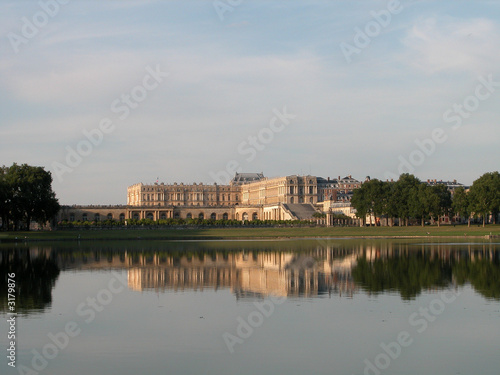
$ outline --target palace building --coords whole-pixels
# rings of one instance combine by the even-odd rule
[[[156,220],[177,219],[200,219],[249,221],[256,220],[311,220],[315,217],[319,224],[334,225],[339,215],[349,219],[339,224],[353,224],[357,221],[356,214],[350,203],[354,190],[361,187],[361,182],[349,176],[335,179],[325,178],[308,175],[304,176],[296,175],[268,178],[261,173],[236,173],[234,177],[227,185],[196,183],[189,184],[177,183],[166,184],[157,182],[152,184],[137,183],[127,188],[127,204],[112,206],[63,206],[57,216],[57,222],[69,221],[94,222],[109,220],[124,222],[131,219],[137,220],[144,219]],[[428,185],[444,184],[453,193],[457,187],[467,187],[457,182],[427,180]],[[443,222],[456,222],[458,218],[449,219],[445,218]]]
[[[227,185],[196,183],[189,184],[179,183],[158,183],[148,184],[138,183],[127,187],[127,205],[103,206],[92,205],[84,206],[62,206],[56,221],[82,221],[101,221],[110,220],[124,222],[131,219],[139,220],[144,219],[156,220],[177,219],[199,219],[251,221],[256,220],[312,220],[315,214],[327,211],[333,213],[339,211],[331,209],[339,196],[352,195],[352,190],[360,186],[360,182],[348,176],[342,179],[331,180],[309,175],[304,176],[294,175],[270,178],[265,177],[263,173],[236,173],[234,177]],[[326,223],[330,222],[327,212]]]

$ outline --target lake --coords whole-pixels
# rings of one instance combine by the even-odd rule
[[[248,241],[166,241],[50,242],[0,245],[1,301],[0,341],[4,350],[0,360],[1,374],[101,375],[172,374],[240,375],[271,374],[409,374],[467,374],[498,375],[500,371],[500,244],[493,242],[428,242],[421,240],[308,239],[304,240]],[[15,282],[15,309],[9,310],[8,278]],[[9,333],[15,335],[15,351],[10,346]]]

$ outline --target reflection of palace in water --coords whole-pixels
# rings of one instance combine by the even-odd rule
[[[261,297],[270,295],[283,296],[313,296],[331,294],[351,296],[356,288],[351,275],[351,270],[356,261],[356,254],[351,250],[347,251],[330,248],[322,248],[318,246],[316,250],[293,252],[289,250],[271,251],[246,251],[238,249],[223,252],[215,250],[191,252],[192,256],[183,251],[174,256],[167,251],[119,251],[53,252],[49,248],[31,247],[29,251],[32,257],[42,256],[54,258],[61,270],[69,269],[92,270],[127,269],[128,285],[131,290],[140,291],[152,290],[157,291],[207,290],[230,289],[238,298],[253,297]]]
[[[323,254],[309,254],[273,252],[241,252],[225,254],[219,253],[190,258],[186,257],[163,259],[155,255],[150,259],[150,263],[146,262],[140,266],[136,265],[128,270],[128,282],[131,289],[140,291],[145,290],[163,290],[170,289],[174,290],[193,289],[198,290],[209,289],[230,288],[238,297],[271,295],[282,296],[312,296],[331,293],[352,295],[355,288],[351,275],[351,269],[356,256],[352,255],[339,259],[333,259],[330,251],[322,251]]]
[[[418,278],[415,282],[423,288],[443,286],[442,281],[455,283],[455,275],[471,274],[471,269],[455,267],[459,265],[476,264],[486,261],[498,268],[499,258],[498,244],[424,244],[398,243],[394,241],[357,244],[318,240],[316,245],[298,249],[290,250],[285,242],[267,250],[259,245],[250,248],[245,245],[237,245],[226,250],[185,243],[168,246],[168,250],[159,250],[155,247],[129,250],[84,247],[79,250],[54,250],[49,246],[27,246],[23,256],[31,259],[42,258],[50,259],[58,269],[65,270],[73,269],[86,270],[127,270],[129,289],[136,291],[169,291],[230,289],[238,298],[253,297],[264,297],[269,295],[311,297],[325,295],[353,296],[359,287],[378,290],[379,285],[388,285],[386,278],[406,267],[396,259],[424,259],[419,263],[412,263],[412,267],[437,266],[438,277],[427,284]],[[0,264],[7,260],[2,258],[14,254],[3,252],[0,256]],[[381,262],[390,268],[381,270],[377,265]]]

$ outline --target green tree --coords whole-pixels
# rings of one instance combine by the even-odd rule
[[[364,186],[367,184],[363,184],[359,189],[354,190],[353,195],[351,199],[351,204],[354,209],[356,209],[356,216],[362,220],[362,224],[364,225],[367,214],[370,212],[370,205],[369,201],[367,188]]]
[[[488,220],[488,215],[491,213],[493,217],[493,223],[496,224],[496,219],[500,210],[500,175],[498,171],[483,174],[482,176],[473,182],[470,191],[470,208],[476,217],[479,213],[483,218],[483,228]]]
[[[385,195],[386,192],[384,188],[384,182],[377,179],[373,179],[364,184],[368,186],[368,197],[370,205],[370,209],[375,219],[382,216],[384,211]]]
[[[421,183],[420,180],[413,175],[406,173],[401,175],[395,185],[393,193],[393,204],[397,209],[397,215],[400,219],[404,219],[405,226],[407,226],[411,215],[412,207],[412,199],[415,199],[415,191]]]
[[[0,168],[0,217],[2,221],[2,230],[8,229],[10,205],[9,183],[7,177],[8,168],[4,166]]]
[[[451,194],[447,187],[443,184],[439,184],[427,188],[427,207],[429,216],[430,216],[436,220],[437,218],[438,228],[440,225],[440,220],[441,216],[446,215],[450,212],[452,207],[452,203]]]
[[[25,221],[28,231],[32,221],[43,223],[53,218],[59,210],[60,206],[51,187],[52,181],[51,173],[44,170],[43,167],[36,167],[25,164],[21,165],[14,164],[8,169],[7,176],[8,195],[12,203],[9,208],[9,215],[16,225],[18,221]]]
[[[383,196],[382,209],[382,213],[388,217],[389,224],[392,228],[394,222],[394,218],[398,215],[398,206],[397,201],[394,194],[396,187],[396,183],[391,181],[392,182],[387,182],[383,183]]]
[[[377,179],[373,179],[364,183],[360,188],[355,190],[351,202],[354,208],[356,208],[359,217],[364,219],[368,215],[373,215],[375,219],[383,215],[384,214],[385,206],[387,200],[386,195],[385,183]]]
[[[434,197],[430,193],[430,187],[423,183],[419,184],[410,190],[409,203],[409,210],[410,216],[421,220],[421,225],[424,226],[425,224],[425,219],[429,216],[430,208],[433,203],[432,201]]]
[[[454,212],[458,214],[462,217],[466,217],[468,221],[468,225],[470,228],[470,213],[471,215],[469,196],[463,187],[458,187],[455,191],[453,195],[452,202],[452,208]]]

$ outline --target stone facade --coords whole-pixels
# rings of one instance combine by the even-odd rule
[[[265,178],[262,173],[236,174],[234,179],[227,185],[195,183],[191,184],[176,183],[170,184],[159,183],[149,184],[138,183],[128,187],[127,192],[127,205],[119,206],[66,206],[62,208],[57,217],[57,221],[102,221],[106,220],[123,221],[130,219],[144,219],[159,220],[173,218],[191,219],[238,220],[294,220],[301,217],[296,217],[289,207],[296,205],[307,205],[316,206],[318,202],[318,178],[314,176],[302,176],[294,175],[272,178]],[[314,207],[319,210],[320,206]]]
[[[319,177],[317,179],[318,198],[318,202],[327,201],[350,202],[354,190],[360,187],[362,183],[349,175],[343,178],[342,179],[339,175],[337,179],[330,179],[329,177],[326,179]]]
[[[314,176],[303,176],[291,175],[293,176],[280,177],[262,180],[242,185],[242,204],[256,204],[261,205],[285,203],[293,204],[302,203],[316,204],[318,192],[317,189],[317,178]]]
[[[152,185],[147,185],[139,183],[129,187],[127,190],[127,205],[134,206],[152,206],[156,207],[171,206],[233,206],[241,202],[241,186],[235,185],[204,185],[204,183],[188,185],[174,183],[170,185],[156,183]]]

